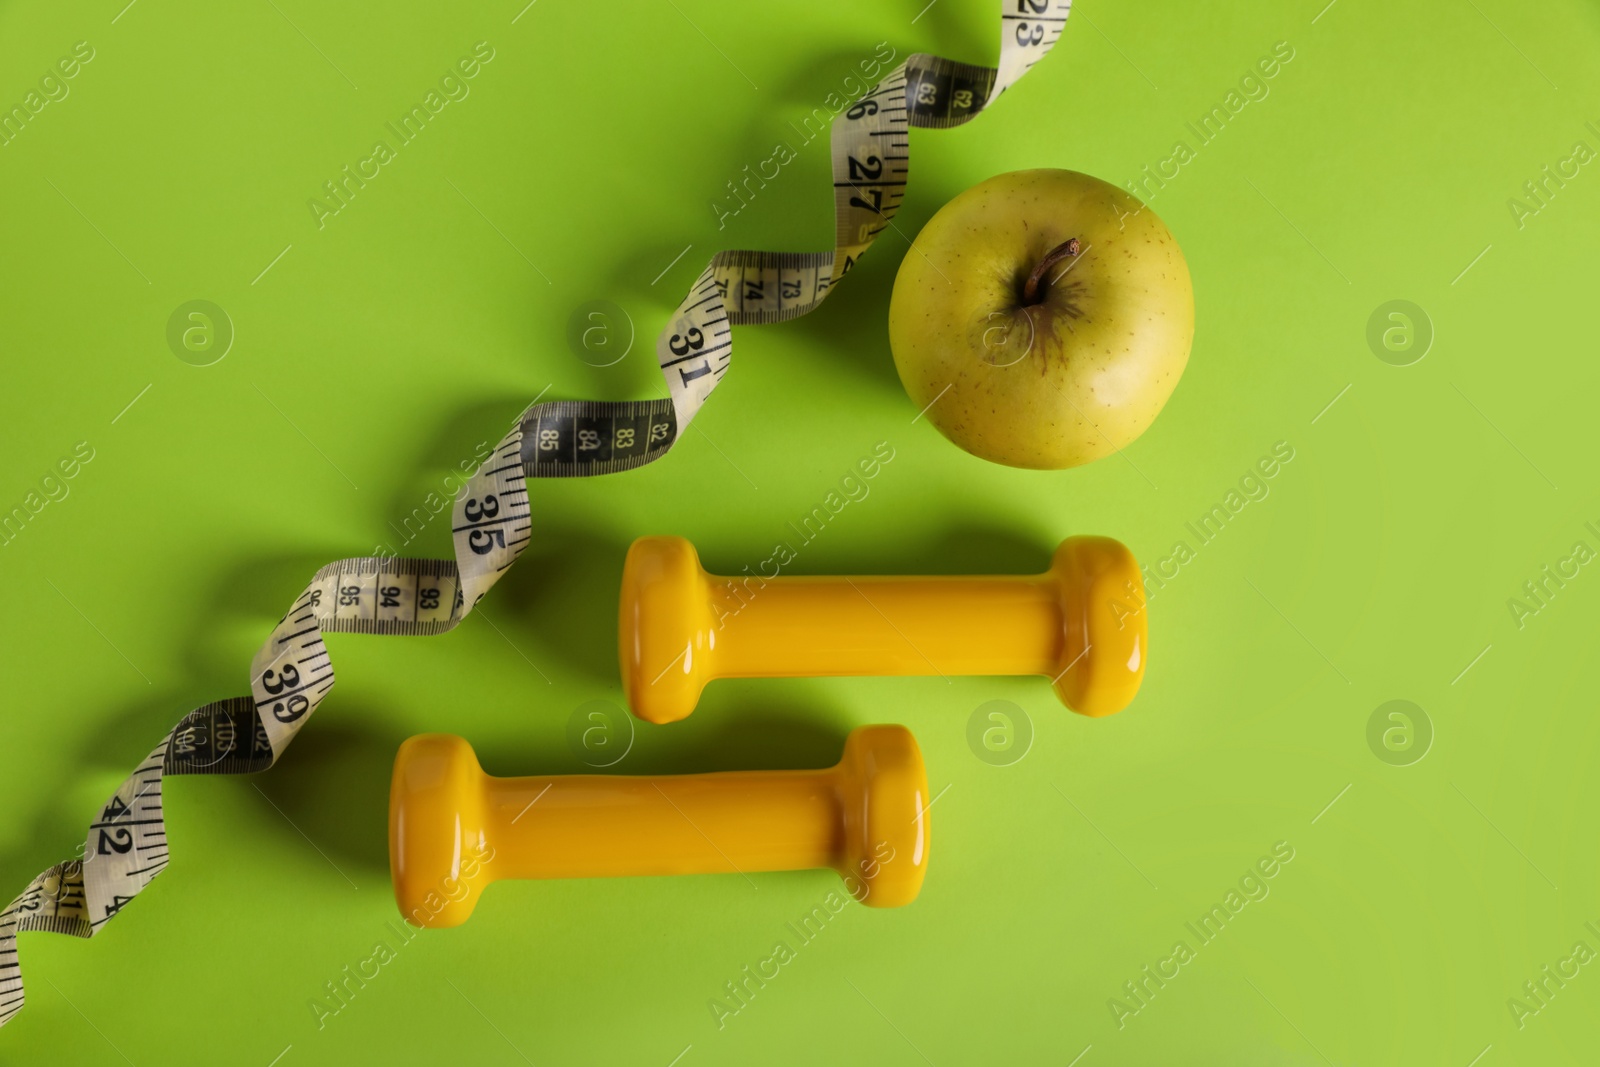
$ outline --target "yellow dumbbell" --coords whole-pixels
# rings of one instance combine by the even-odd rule
[[[397,753],[390,796],[390,861],[397,902],[408,921],[423,927],[453,927],[468,919],[484,886],[498,880],[770,871],[829,867],[839,871],[856,900],[879,908],[906,905],[918,895],[929,859],[928,792],[923,761],[913,735],[901,725],[859,727],[849,735],[840,764],[824,770],[744,771],[649,777],[596,775],[502,778],[485,775],[467,741],[436,733],[409,738]]]
[[[1148,656],[1142,578],[1132,554],[1118,541],[1100,537],[1072,537],[1059,545],[1049,570],[1039,575],[940,577],[723,577],[705,573],[692,544],[677,537],[647,537],[634,542],[626,560],[620,604],[619,644],[624,690],[633,713],[653,723],[673,722],[691,714],[707,681],[721,677],[913,675],[1044,675],[1068,708],[1092,717],[1122,710],[1137,693]]]

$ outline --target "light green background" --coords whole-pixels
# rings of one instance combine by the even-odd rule
[[[1506,602],[1600,523],[1592,321],[1600,180],[1587,165],[1519,228],[1506,201],[1596,134],[1600,14],[1573,1],[1527,10],[1477,2],[1122,5],[1083,0],[1054,53],[969,127],[912,134],[912,183],[900,220],[817,315],[739,332],[734,369],[676,451],[638,473],[533,486],[534,543],[464,627],[441,638],[332,637],[339,686],[278,768],[257,778],[168,780],[172,868],[92,943],[32,933],[21,939],[30,1005],[0,1036],[5,1063],[456,1063],[616,1064],[855,1063],[1538,1064],[1592,1062],[1600,1025],[1600,967],[1586,966],[1519,1030],[1506,1002],[1600,923],[1594,792],[1593,564],[1518,628]],[[328,9],[294,0],[219,5],[97,2],[0,6],[0,104],[12,105],[79,39],[97,55],[0,157],[0,338],[5,358],[0,503],[9,509],[81,440],[96,458],[0,555],[8,594],[0,845],[7,894],[74,849],[97,803],[187,709],[246,690],[249,656],[315,567],[397,541],[391,528],[532,399],[659,396],[648,339],[717,248],[823,249],[832,228],[825,145],[813,143],[722,233],[708,204],[884,42],[974,62],[993,61],[997,12],[980,0],[752,7],[687,0],[616,7],[516,0],[468,15],[437,4]],[[918,735],[936,792],[931,873],[912,907],[846,910],[720,1031],[707,1003],[839,883],[831,873],[498,885],[463,929],[423,934],[320,1031],[308,1002],[372,948],[394,918],[383,841],[388,769],[398,741],[421,730],[465,734],[494,774],[579,771],[565,728],[579,704],[621,697],[614,661],[615,598],[626,544],[644,533],[689,536],[715,570],[754,564],[880,440],[896,458],[796,561],[801,573],[1039,570],[1061,537],[1108,533],[1151,562],[1186,540],[1196,555],[1151,601],[1151,668],[1136,704],[1107,722],[1070,715],[1038,679],[801,680],[715,683],[691,720],[640,731],[623,773],[828,765],[852,725],[900,720]],[[1008,169],[1069,166],[1121,183],[1159,160],[1281,40],[1295,57],[1152,201],[1187,251],[1199,324],[1191,364],[1163,416],[1127,453],[1072,472],[1021,472],[981,463],[943,440],[901,393],[886,344],[887,296],[909,235],[957,191]],[[496,56],[432,125],[321,231],[305,203],[482,39]],[[1270,887],[1120,1030],[1106,1002],[1172,947],[1278,841],[1295,850]],[[566,349],[567,315],[593,298],[626,307],[641,334],[635,354],[600,371]],[[167,316],[197,297],[225,307],[238,333],[225,360],[196,369],[167,350]],[[1423,306],[1437,334],[1422,362],[1394,368],[1367,348],[1367,317],[1392,298]],[[1025,707],[1036,737],[1020,763],[988,766],[965,743],[969,714],[994,698]],[[1419,703],[1437,734],[1421,762],[1396,768],[1367,747],[1368,716],[1391,698]],[[1281,440],[1295,457],[1210,545],[1185,530]],[[449,555],[446,521],[434,521],[419,553]]]

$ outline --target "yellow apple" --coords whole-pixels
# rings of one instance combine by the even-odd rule
[[[889,311],[890,343],[901,381],[917,408],[950,440],[976,456],[1020,468],[1055,469],[1081,465],[1125,446],[1141,434],[1161,411],[1186,365],[1193,336],[1193,298],[1189,272],[1178,244],[1159,218],[1133,195],[1091,176],[1066,170],[1042,169],[1001,174],[958,195],[928,221],[899,267]]]

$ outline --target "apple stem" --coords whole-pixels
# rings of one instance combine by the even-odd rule
[[[1022,293],[1022,305],[1027,306],[1039,303],[1043,297],[1040,291],[1042,280],[1049,270],[1063,260],[1078,254],[1080,247],[1079,239],[1074,237],[1053,248],[1045,256],[1033,269],[1026,281]]]

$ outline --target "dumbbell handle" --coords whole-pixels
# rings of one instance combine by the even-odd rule
[[[589,775],[484,779],[485,831],[494,847],[499,878],[536,879],[790,870],[833,866],[842,854],[842,818],[835,772],[831,769],[812,771],[746,771],[653,777]]]
[[[722,623],[715,649],[716,672],[725,677],[908,675],[1054,675],[1066,637],[1057,581],[1047,575],[964,577],[785,577],[760,585],[741,579],[710,577],[713,617]]]

